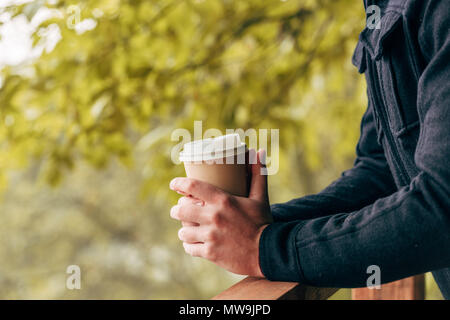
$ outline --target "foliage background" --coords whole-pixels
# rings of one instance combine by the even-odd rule
[[[173,177],[184,174],[184,169],[170,162],[170,151],[176,142],[170,141],[170,133],[177,128],[192,129],[194,120],[203,120],[203,128],[280,128],[280,171],[270,178],[270,195],[273,203],[319,191],[352,165],[360,120],[366,104],[364,80],[349,61],[365,19],[362,2],[346,0],[281,1],[275,0],[163,0],[159,1],[103,0],[81,1],[41,0],[1,6],[1,22],[25,18],[35,26],[32,37],[36,55],[20,63],[0,66],[0,185],[2,189],[0,235],[0,298],[35,298],[138,299],[209,298],[239,279],[208,262],[186,257],[177,238],[178,224],[169,218],[168,211],[178,198],[166,188]],[[66,267],[72,264],[80,265],[82,272],[82,291],[65,289]],[[428,298],[441,298],[433,281],[428,277]],[[339,299],[348,297],[348,291],[340,291]]]

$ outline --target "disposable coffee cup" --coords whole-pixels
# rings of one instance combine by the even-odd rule
[[[238,196],[248,196],[247,173],[247,168],[248,150],[245,143],[240,140],[239,134],[230,134],[223,136],[194,141],[185,144],[179,158],[184,164],[187,177],[207,182],[225,191]]]

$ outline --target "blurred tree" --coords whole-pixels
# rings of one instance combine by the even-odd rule
[[[50,183],[57,183],[64,172],[83,159],[100,168],[105,167],[112,156],[118,156],[127,166],[132,164],[131,152],[135,145],[150,152],[145,173],[147,177],[146,191],[151,193],[156,181],[167,181],[176,173],[182,173],[182,168],[174,168],[168,157],[173,144],[170,140],[170,132],[177,127],[192,128],[194,120],[204,120],[203,128],[281,128],[281,146],[298,177],[300,190],[311,192],[317,189],[317,178],[311,179],[315,170],[322,166],[341,167],[352,159],[359,118],[364,105],[362,84],[349,62],[353,47],[364,20],[360,4],[349,1],[220,1],[216,0],[200,1],[114,1],[99,0],[95,1],[37,1],[8,8],[15,16],[25,14],[30,19],[45,6],[53,16],[41,23],[34,33],[35,46],[45,46],[50,30],[58,30],[61,38],[56,47],[25,66],[9,67],[2,70],[3,84],[0,90],[0,118],[5,125],[0,128],[2,173],[9,168],[27,164],[31,158],[40,160],[40,171]],[[96,27],[86,31],[89,22]]]
[[[0,185],[6,188],[0,209],[2,213],[0,257],[0,298],[207,298],[237,279],[206,262],[190,258],[183,254],[176,235],[178,224],[168,219],[168,209],[178,197],[166,188],[171,178],[184,174],[183,168],[170,162],[170,152],[176,142],[170,141],[170,133],[177,128],[192,129],[195,120],[203,120],[203,128],[270,128],[280,128],[280,172],[270,178],[272,201],[280,201],[319,190],[352,164],[360,119],[366,103],[364,82],[351,65],[350,58],[364,20],[362,3],[346,0],[263,1],[199,0],[97,0],[87,1],[39,0],[20,5],[12,5],[1,10],[13,19],[24,15],[31,21],[44,11],[51,16],[38,25],[33,34],[34,45],[43,54],[17,66],[5,66],[0,73]],[[72,292],[65,289],[65,269],[70,263],[82,266],[82,291]],[[59,39],[54,47],[48,44],[55,32]],[[41,180],[60,187],[51,190]]]

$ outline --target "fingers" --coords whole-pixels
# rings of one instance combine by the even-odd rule
[[[191,227],[184,227],[179,230],[178,235],[179,239],[183,241],[183,245],[185,252],[192,256],[197,257],[202,257],[207,259],[213,261],[217,258],[217,251],[214,247],[214,243],[218,242],[217,236],[209,229],[201,226],[195,227],[189,226]]]
[[[218,188],[208,183],[198,180],[189,178],[177,177],[170,182],[170,189],[182,194],[191,196],[198,199],[202,200],[206,202],[213,202],[218,196],[223,194],[225,192]]]
[[[207,213],[204,211],[204,207],[199,205],[191,204],[185,204],[183,205],[176,205],[172,207],[170,212],[170,216],[174,219],[182,221],[200,224],[205,223],[209,221]]]
[[[207,231],[210,229],[200,226],[189,226],[179,229],[178,234],[179,239],[184,242],[191,243],[203,243],[210,240],[211,236],[209,235],[210,231]]]
[[[204,244],[198,243],[200,244],[196,244],[186,243],[184,241],[183,245],[185,252],[194,257],[202,257],[203,255],[204,248]]]
[[[254,199],[261,201],[268,201],[267,180],[267,175],[261,175],[261,169],[265,167],[265,150],[262,149],[257,152],[257,160],[256,164],[251,164],[251,172],[252,178],[250,187],[249,198]]]
[[[189,197],[181,197],[178,201],[178,205],[183,206],[181,205],[190,204],[202,206],[204,205],[204,201],[188,196]],[[185,221],[182,221],[182,226],[199,226],[199,224],[197,223]]]
[[[178,205],[191,204],[200,205],[198,206],[202,206],[204,205],[204,201],[199,199],[194,198],[190,196],[183,196],[185,197],[181,197],[178,201]]]
[[[183,246],[185,250],[185,252],[192,256],[197,257],[202,257],[214,262],[218,258],[218,254],[212,249],[210,245],[203,243],[195,243],[195,244],[183,242]]]

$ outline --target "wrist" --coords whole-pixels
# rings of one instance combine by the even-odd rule
[[[256,250],[256,257],[254,265],[254,270],[253,275],[257,277],[264,277],[264,275],[260,266],[260,261],[259,244],[261,236],[264,230],[269,224],[266,224],[259,227],[256,238],[256,246],[255,244]]]

